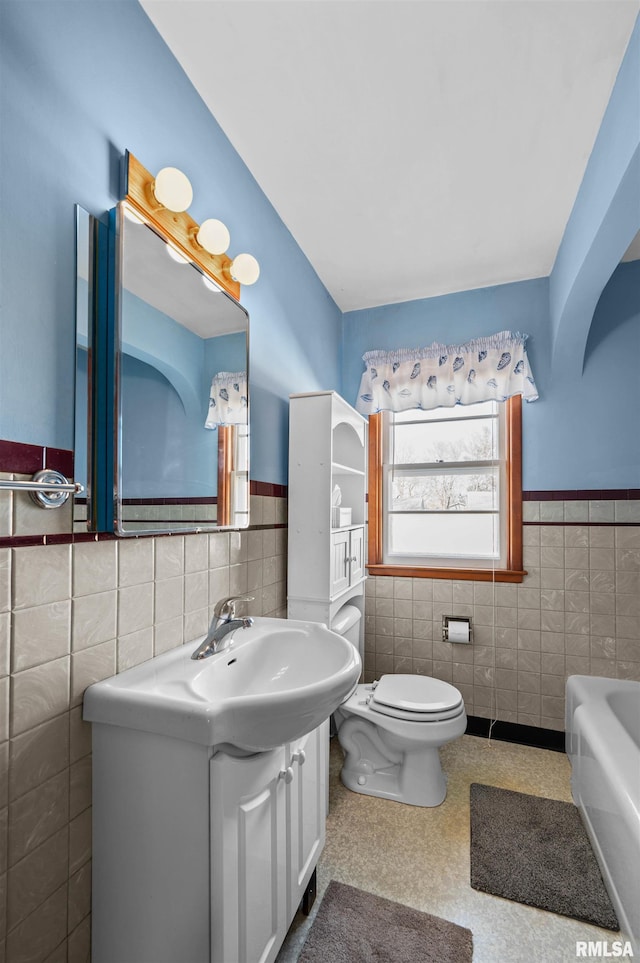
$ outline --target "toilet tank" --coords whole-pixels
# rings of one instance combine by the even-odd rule
[[[362,617],[362,613],[357,606],[350,604],[345,604],[336,614],[333,619],[331,625],[331,629],[351,642],[361,654],[360,649],[360,621]]]

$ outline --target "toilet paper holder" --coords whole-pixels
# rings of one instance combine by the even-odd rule
[[[471,617],[451,616],[443,615],[442,620],[442,638],[443,642],[459,643],[465,643],[467,644],[472,642],[472,628]]]

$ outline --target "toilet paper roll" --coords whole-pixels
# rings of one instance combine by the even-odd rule
[[[448,622],[448,641],[453,642],[457,642],[468,643],[470,640],[469,628],[469,623],[450,619]]]

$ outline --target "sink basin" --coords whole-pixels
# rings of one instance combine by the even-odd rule
[[[322,723],[352,691],[360,675],[362,660],[352,644],[320,623],[257,617],[251,627],[233,632],[231,647],[202,661],[190,659],[201,639],[197,639],[111,678],[91,685],[84,694],[84,719],[156,733],[209,746],[252,752],[269,750],[308,733]]]

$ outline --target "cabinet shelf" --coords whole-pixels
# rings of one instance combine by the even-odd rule
[[[365,471],[361,468],[357,468],[335,462],[332,462],[331,468],[332,474],[339,475],[350,475],[359,476],[363,478],[365,477]]]

